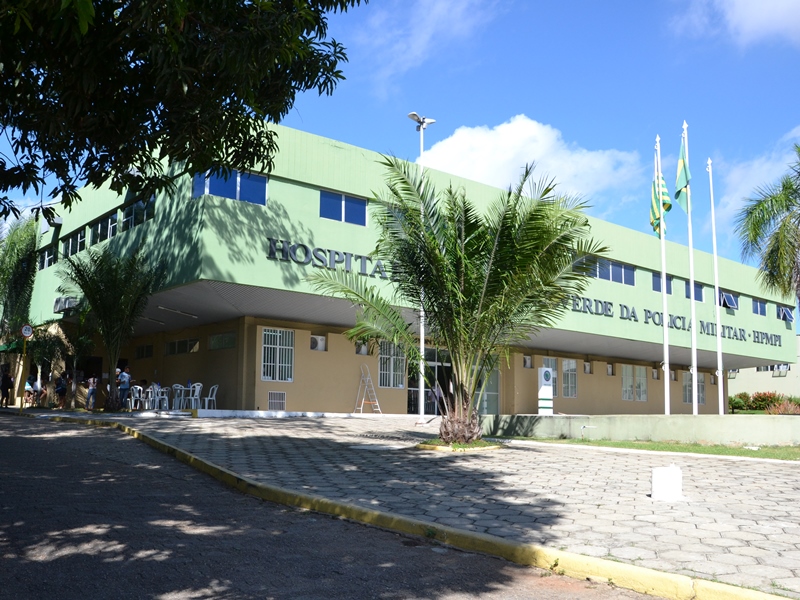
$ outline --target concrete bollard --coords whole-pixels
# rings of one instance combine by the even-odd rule
[[[657,467],[652,469],[652,477],[651,498],[654,500],[671,502],[685,500],[682,494],[682,473],[680,468],[674,464],[667,467]]]

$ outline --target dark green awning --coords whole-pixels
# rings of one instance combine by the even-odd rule
[[[8,352],[17,353],[22,352],[23,344],[20,340],[14,340],[9,343],[0,345],[0,352]]]

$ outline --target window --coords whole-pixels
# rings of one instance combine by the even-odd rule
[[[276,381],[293,382],[294,330],[264,328],[262,342],[262,372],[261,377],[263,381]]]
[[[232,332],[210,335],[208,339],[208,350],[214,350],[234,348],[236,345],[236,334]]]
[[[766,301],[761,299],[753,298],[752,301],[752,313],[762,316],[766,316]]]
[[[165,355],[169,356],[173,355],[189,353],[194,353],[199,351],[199,339],[183,339],[167,342],[165,349]]]
[[[73,255],[80,251],[84,250],[86,246],[86,236],[85,229],[81,229],[63,240],[63,250],[62,252],[63,256],[68,257]]]
[[[785,363],[783,364],[776,364],[756,367],[756,371],[759,372],[790,371],[790,365]]]
[[[643,366],[635,366],[635,401],[646,402],[647,400],[647,368]]]
[[[152,357],[154,348],[152,344],[142,345],[136,347],[135,354],[136,359],[138,360]]]
[[[51,266],[55,264],[57,260],[56,249],[55,243],[42,249],[39,253],[39,270],[42,270]]]
[[[683,372],[683,402],[687,404],[693,404],[692,391],[692,374],[689,372]],[[698,405],[705,405],[705,374],[700,373],[698,377]]]
[[[622,401],[634,401],[634,383],[633,366],[629,365],[621,365],[622,369]]]
[[[405,356],[400,347],[390,342],[381,341],[379,345],[379,387],[403,389],[406,367],[406,361]]]
[[[652,275],[652,290],[660,293],[662,291],[661,280],[661,273],[657,273],[653,272]],[[673,278],[671,275],[667,275],[667,282],[666,291],[667,295],[672,295],[672,290]]]
[[[694,293],[696,302],[703,302],[703,284],[695,281],[694,286]],[[690,286],[689,281],[685,281],[685,297],[690,300]]]
[[[91,242],[93,245],[113,237],[117,234],[117,213],[115,212],[100,219],[91,225],[91,231],[92,235]]]
[[[320,217],[364,226],[366,225],[366,212],[367,202],[366,200],[324,190],[320,192]]]
[[[793,308],[784,306],[777,305],[777,318],[786,322],[791,323],[794,321]]]
[[[122,230],[126,231],[147,221],[153,219],[155,208],[155,199],[151,198],[147,201],[139,201],[133,204],[126,206],[123,210]]]
[[[633,286],[635,285],[635,268],[631,265],[626,264],[601,258],[597,260],[595,268],[591,268],[587,274],[592,277]]]
[[[553,377],[552,384],[553,394],[553,398],[558,397],[558,373],[557,358],[553,357],[543,357],[543,367],[551,369]]]
[[[718,301],[720,307],[734,310],[738,310],[739,306],[739,298],[738,294],[733,293],[719,290],[719,296]]]
[[[577,377],[576,360],[572,359],[562,359],[562,372],[563,378],[562,385],[563,397],[568,398],[577,398]]]
[[[233,170],[227,180],[221,174],[196,174],[193,179],[192,188],[192,198],[196,198],[206,194],[265,206],[267,200],[268,178],[264,175]]]

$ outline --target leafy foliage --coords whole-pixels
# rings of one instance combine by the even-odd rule
[[[330,95],[343,76],[339,66],[347,59],[342,45],[327,38],[327,12],[347,10],[361,0],[142,0],[134,3],[117,0],[10,0],[0,5],[0,124],[10,138],[14,157],[0,156],[0,217],[19,213],[7,193],[16,188],[44,195],[45,178],[53,176],[57,183],[46,194],[68,206],[80,198],[78,188],[85,184],[97,187],[108,179],[113,191],[131,190],[145,200],[157,191],[170,188],[177,176],[208,171],[228,175],[232,169],[270,169],[276,148],[275,134],[268,129],[267,122],[279,122],[291,109],[299,92],[311,90]],[[49,218],[54,209],[40,205]]]
[[[760,280],[769,290],[778,291],[787,296],[799,297],[800,291],[800,145],[795,144],[796,161],[790,165],[790,171],[778,183],[764,186],[756,190],[753,198],[749,199],[737,216],[736,230],[742,244],[742,254],[745,259],[757,258],[759,262]]]
[[[7,232],[0,242],[0,305],[2,305],[2,319],[0,323],[0,333],[4,336],[17,336],[21,327],[29,321],[29,313],[34,282],[37,270],[37,251],[38,239],[37,224],[33,218],[11,222]]]
[[[84,257],[68,257],[61,265],[59,273],[63,282],[59,289],[60,293],[81,297],[91,311],[91,315],[105,346],[110,374],[117,365],[122,346],[130,340],[134,332],[134,325],[146,308],[149,297],[163,285],[165,280],[165,269],[163,265],[150,266],[138,249],[128,256],[116,256],[109,243],[98,249],[90,248]],[[120,408],[114,404],[116,387],[115,380],[110,377],[111,395],[106,407],[110,410]]]
[[[784,398],[770,405],[765,410],[766,414],[777,415],[800,415],[800,404],[791,399]]]
[[[570,295],[582,293],[589,281],[585,274],[593,258],[607,250],[589,238],[589,226],[582,201],[557,194],[552,180],[532,181],[533,167],[526,167],[519,184],[505,192],[482,214],[466,197],[464,190],[449,187],[439,195],[428,180],[423,179],[416,167],[390,157],[384,161],[388,170],[387,193],[374,199],[373,208],[381,236],[372,257],[392,265],[393,297],[389,301],[357,275],[331,271],[317,272],[309,279],[319,291],[351,300],[360,308],[356,325],[347,334],[351,340],[384,339],[401,345],[412,363],[420,361],[411,326],[394,306],[424,306],[430,344],[449,350],[454,390],[445,392],[445,412],[439,436],[444,440],[467,443],[481,436],[475,404],[499,358],[508,355],[509,346],[527,339],[540,328],[553,325],[562,313]]]

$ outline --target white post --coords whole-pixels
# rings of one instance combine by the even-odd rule
[[[698,384],[697,353],[697,338],[695,292],[694,257],[692,231],[690,183],[687,183],[686,189],[687,193],[688,240],[689,252],[690,288],[691,316],[691,346],[692,364],[691,368],[692,394],[692,405],[693,415],[698,415],[699,411]],[[689,160],[688,137],[688,125],[684,120],[683,127],[683,139],[685,146],[686,161],[688,166]]]
[[[712,241],[716,307],[716,326],[717,358],[717,378],[719,413],[720,415],[724,414],[723,372],[721,325],[721,316],[718,261],[716,229],[715,222],[715,208],[713,186],[712,161],[708,157],[707,166],[707,170],[709,174],[710,199],[711,207]]]
[[[656,162],[655,166],[656,176],[656,184],[660,214],[660,223],[661,269],[662,303],[663,353],[663,359],[664,401],[665,405],[664,410],[665,415],[671,415],[671,396],[670,392],[671,382],[670,378],[671,374],[669,356],[668,309],[667,292],[666,253],[665,240],[666,232],[665,213],[661,193],[661,183],[662,179],[660,145],[660,137],[656,135]]]
[[[418,403],[418,423],[424,423],[425,407],[425,369],[426,365],[425,356],[425,313],[423,303],[423,299],[421,297],[419,315],[419,325],[420,343],[419,347],[421,356],[419,368]],[[419,123],[417,127],[420,133],[420,150],[421,192],[424,192],[424,166],[423,161],[425,120],[423,116],[422,122]],[[424,214],[424,209],[421,202],[421,214]]]

